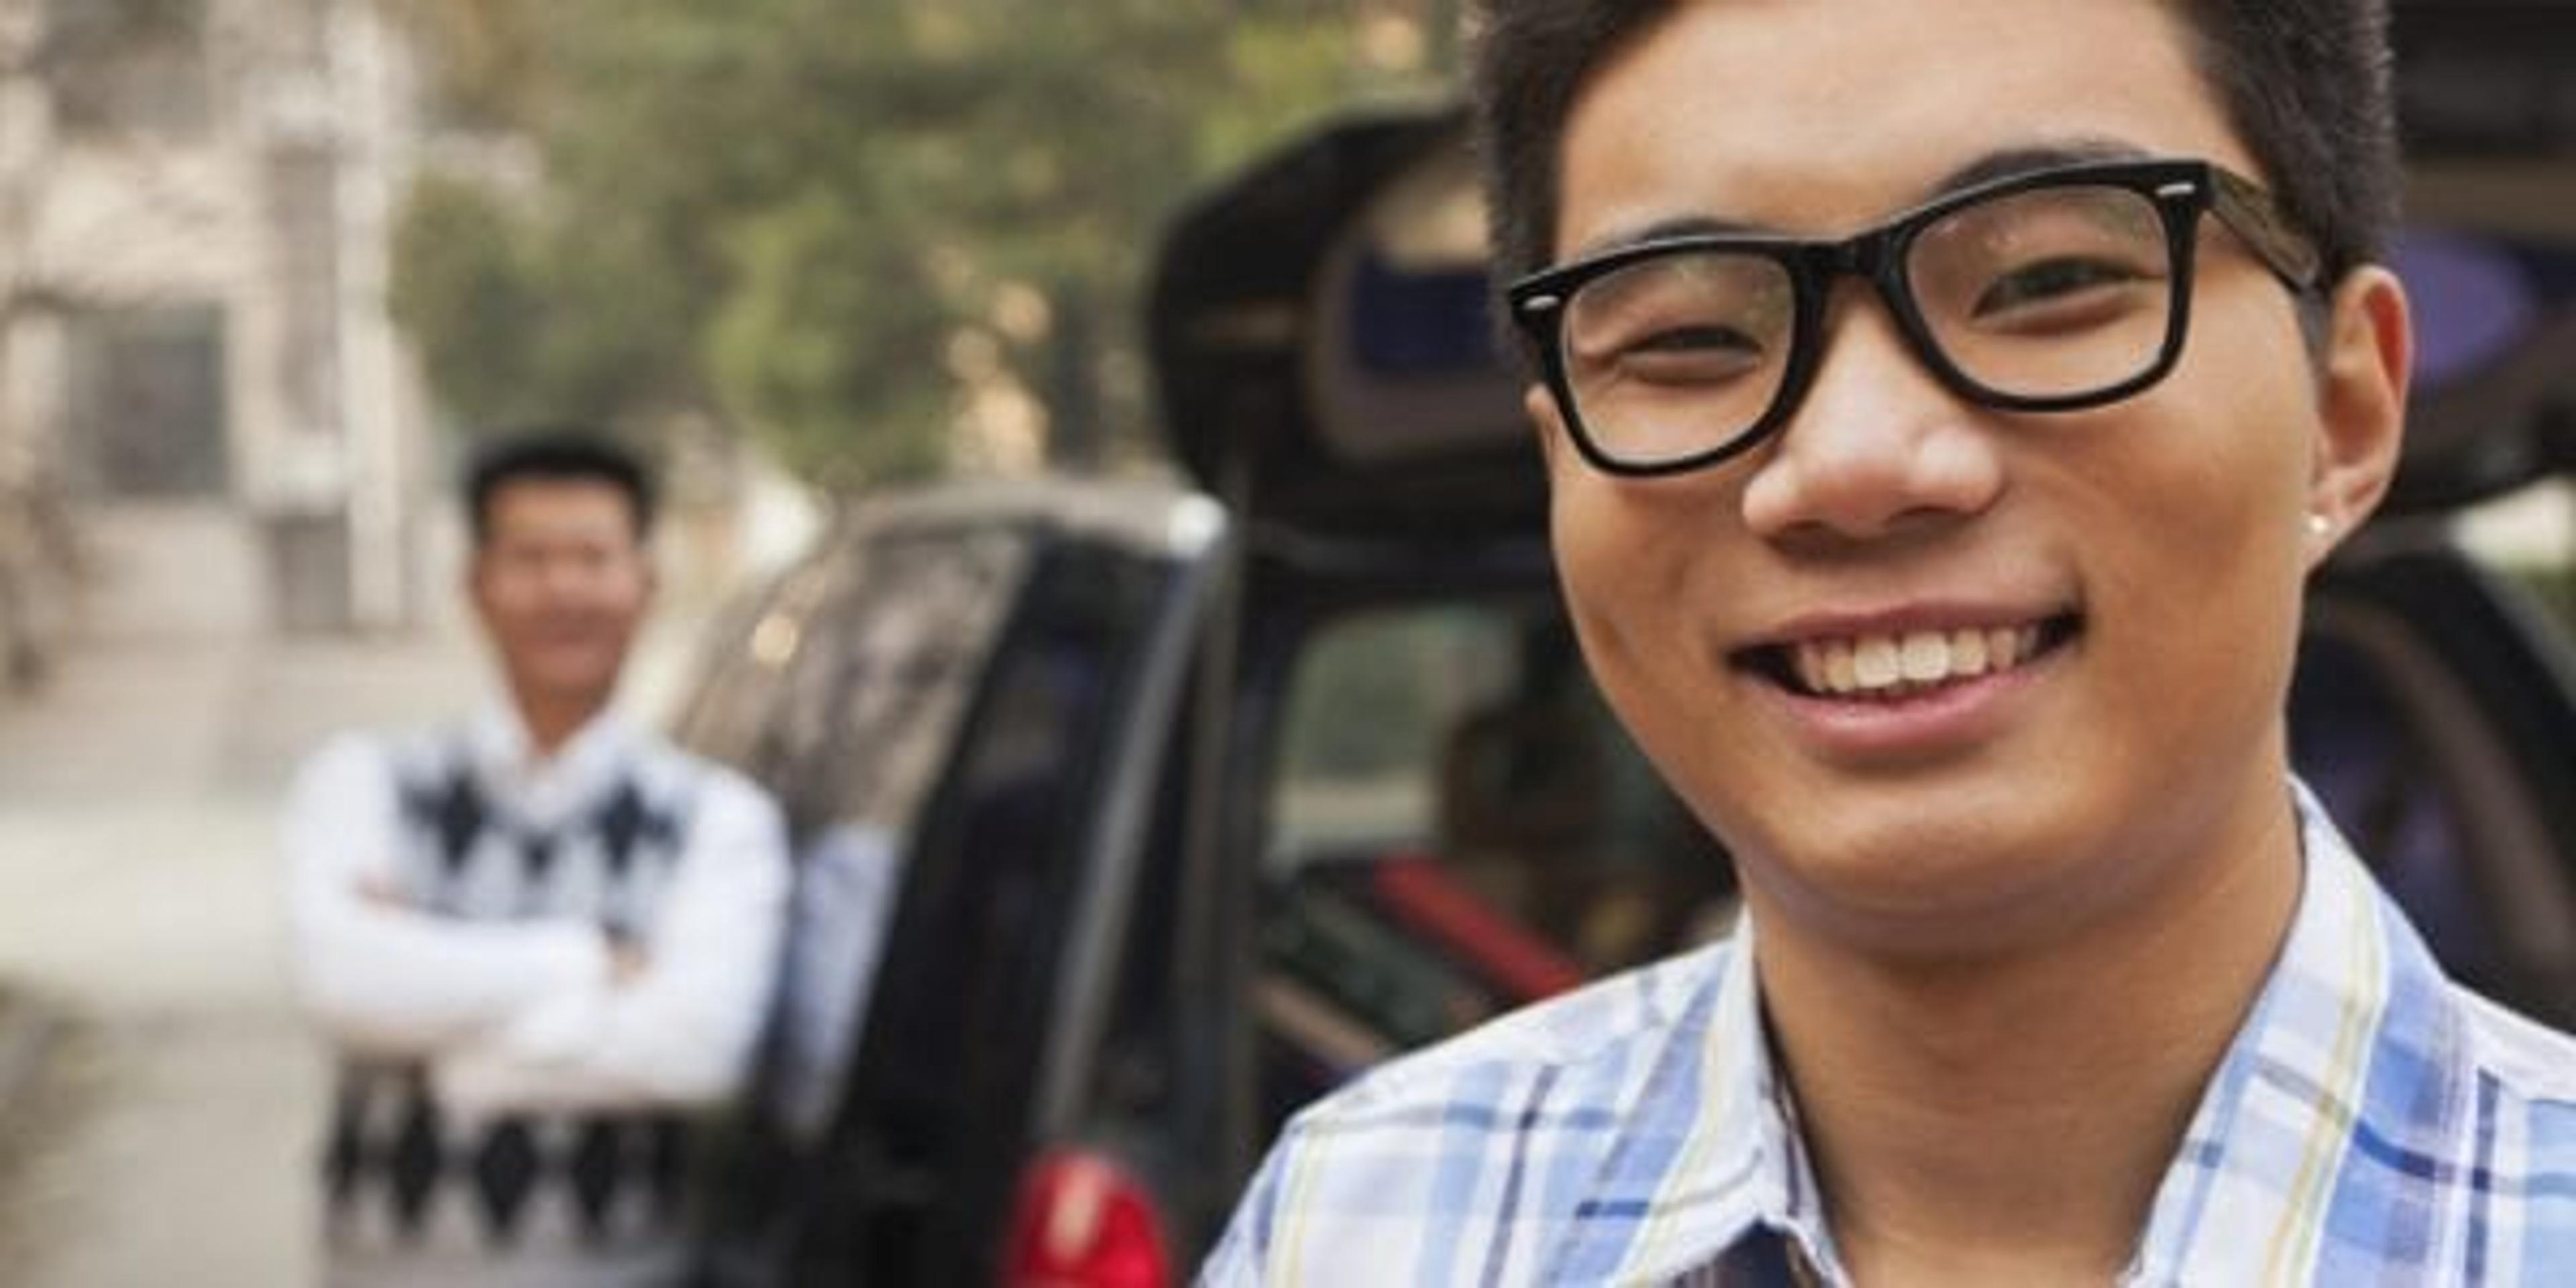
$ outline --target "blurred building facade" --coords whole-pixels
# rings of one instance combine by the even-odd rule
[[[91,598],[106,617],[190,631],[326,631],[400,626],[422,611],[417,552],[428,445],[424,403],[386,309],[389,225],[424,138],[416,62],[376,0],[0,0],[0,472],[19,489],[70,507],[100,553]]]

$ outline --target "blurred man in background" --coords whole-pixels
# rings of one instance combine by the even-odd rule
[[[690,1111],[726,1100],[742,1082],[768,1002],[789,880],[781,822],[770,799],[738,776],[681,752],[611,710],[611,698],[655,586],[647,548],[655,500],[647,474],[628,453],[588,433],[548,431],[497,441],[474,460],[464,489],[474,544],[467,589],[498,663],[502,690],[484,710],[448,729],[343,737],[314,756],[295,785],[284,822],[299,978],[311,1012],[337,1050],[341,1075],[324,1157],[328,1281],[334,1284],[638,1284],[671,1282],[684,1272],[681,1218]]]

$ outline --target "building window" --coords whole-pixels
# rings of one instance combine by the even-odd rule
[[[75,312],[69,319],[67,430],[85,482],[99,495],[121,498],[205,498],[225,495],[229,478],[224,328],[221,310],[208,304]]]
[[[208,54],[206,0],[47,0],[47,52],[59,126],[73,136],[148,137],[189,141],[205,135],[213,97]]]

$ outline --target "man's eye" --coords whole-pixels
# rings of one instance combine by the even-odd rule
[[[2148,281],[2147,275],[2129,266],[2105,259],[2060,258],[2030,263],[1999,275],[1982,290],[1973,307],[1973,317],[1988,318],[2052,306],[2073,306],[2096,298],[2106,299],[2120,288]]]
[[[1659,383],[1699,383],[1730,379],[1757,368],[1763,360],[1763,345],[1738,329],[1716,324],[1668,327],[1638,337],[1620,348],[1617,359],[1624,375]]]

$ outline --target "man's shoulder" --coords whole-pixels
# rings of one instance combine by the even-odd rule
[[[718,802],[737,807],[754,807],[766,811],[775,808],[770,792],[732,765],[702,755],[653,730],[639,727],[632,731],[636,769],[651,785],[685,794],[702,803]]]
[[[399,780],[445,766],[457,758],[454,749],[461,739],[456,729],[446,726],[348,728],[330,735],[306,754],[299,767],[299,776],[305,780],[366,776]]]
[[[2492,1240],[2481,1251],[2491,1264],[2518,1264],[2525,1282],[2554,1282],[2576,1256],[2576,1036],[2550,1029],[2468,989],[2453,986],[2465,1019],[2469,1074],[2459,1088],[2457,1180],[2463,1191],[2462,1205],[2477,1215],[2476,1225]]]
[[[1437,1044],[1383,1064],[1300,1112],[1290,1125],[1290,1134],[1319,1131],[1417,1109],[1454,1108],[1466,1097],[1543,1076],[1566,1089],[1573,1105],[1608,1110],[1621,1087],[1639,1077],[1694,1013],[1705,1013],[1694,1002],[1712,993],[1736,963],[1736,943],[1724,939],[1690,952],[1600,979],[1568,993],[1517,1010]]]
[[[1589,985],[1383,1065],[1292,1118],[1203,1273],[1204,1283],[1456,1282],[1484,1268],[1541,1266],[1582,1218],[1586,1198],[1678,1050],[1701,1051],[1718,988],[1738,959],[1734,944],[1721,943]]]

